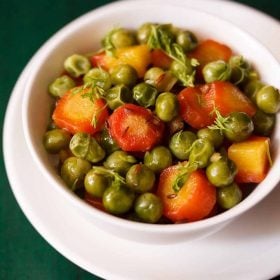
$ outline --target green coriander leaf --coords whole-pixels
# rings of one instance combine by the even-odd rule
[[[198,164],[195,162],[188,162],[186,163],[181,163],[179,167],[180,172],[176,178],[175,182],[174,182],[172,187],[175,193],[179,192],[180,190],[188,179],[191,173],[198,169]]]
[[[77,94],[81,93],[83,98],[89,98],[93,103],[96,98],[100,98],[104,97],[106,93],[104,89],[93,82],[88,82],[81,86],[75,88],[71,90],[72,94]]]
[[[177,43],[173,43],[172,46],[173,48],[174,58],[178,61],[184,64],[188,63],[186,62],[187,58],[182,47],[178,44]]]
[[[91,123],[94,128],[96,128],[98,124],[98,118],[102,111],[107,107],[107,103],[105,103],[105,105],[97,111],[95,115],[93,117]]]
[[[226,126],[225,125],[228,121],[229,117],[223,117],[217,108],[214,108],[213,113],[217,114],[215,119],[214,124],[213,124],[207,127],[210,129],[215,130],[221,130],[219,131],[227,130]]]
[[[150,49],[160,49],[164,51],[168,56],[177,62],[181,64],[181,69],[179,73],[177,73],[178,78],[184,86],[194,86],[195,72],[194,68],[190,73],[190,67],[196,68],[195,67],[199,65],[198,61],[195,59],[188,59],[182,47],[178,44],[172,41],[172,39],[168,30],[169,24],[168,26],[164,25],[152,25],[150,35],[147,43]]]
[[[154,25],[152,25],[151,28],[150,36],[149,37],[147,43],[149,47],[149,48],[153,49],[157,49],[157,48],[161,49],[163,47],[160,44],[160,40],[159,36],[158,27]]]
[[[118,184],[119,183],[125,184],[125,178],[120,175],[116,172],[114,171],[101,166],[95,166],[92,168],[96,173],[97,174],[111,178],[113,181],[114,182]]]
[[[96,100],[97,99],[103,98],[105,95],[106,94],[104,89],[98,86],[93,83],[89,82],[79,87],[75,88],[72,90],[72,94],[76,94],[81,93],[81,97],[84,98],[89,98],[92,103],[93,101],[93,104]],[[98,117],[101,112],[107,107],[107,103],[105,103],[105,105],[96,112],[91,121],[92,126],[95,128],[97,127],[98,121]]]

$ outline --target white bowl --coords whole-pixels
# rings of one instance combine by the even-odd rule
[[[62,72],[63,61],[68,56],[74,53],[86,53],[100,48],[100,41],[106,32],[117,26],[136,28],[145,22],[154,22],[171,23],[176,26],[188,28],[198,35],[199,39],[210,38],[223,42],[231,47],[238,54],[242,55],[251,62],[260,74],[262,81],[280,88],[280,66],[274,57],[255,39],[232,24],[209,14],[188,8],[172,6],[171,4],[163,4],[158,1],[122,1],[105,6],[88,13],[69,24],[48,40],[36,54],[33,60],[32,69],[23,94],[22,117],[24,133],[28,147],[37,165],[48,181],[51,188],[56,188],[58,196],[65,198],[65,203],[70,203],[81,215],[81,220],[84,216],[97,226],[106,231],[126,239],[157,244],[166,244],[201,238],[217,231],[262,200],[276,186],[280,179],[280,160],[279,145],[280,131],[279,116],[277,116],[277,123],[272,141],[273,165],[267,176],[251,194],[239,204],[233,208],[219,215],[200,221],[182,224],[158,225],[139,223],[122,219],[103,212],[88,205],[74,194],[67,188],[51,163],[49,157],[42,144],[42,138],[48,123],[52,100],[47,93],[48,84]]]

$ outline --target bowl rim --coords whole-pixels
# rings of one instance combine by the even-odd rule
[[[92,20],[91,17],[96,19],[112,12],[116,12],[116,9],[128,9],[133,8],[138,5],[142,7],[144,5],[154,6],[163,5],[158,1],[150,1],[146,0],[140,1],[123,0],[108,4],[88,12],[75,19],[60,29],[41,46],[32,58],[32,65],[29,77],[24,88],[22,108],[22,116],[23,130],[26,142],[33,159],[37,164],[41,172],[48,181],[71,203],[82,211],[103,221],[108,222],[116,226],[142,231],[147,231],[161,233],[165,233],[194,231],[212,226],[232,220],[250,209],[258,203],[270,193],[276,186],[280,179],[280,174],[274,177],[270,176],[271,182],[270,187],[263,188],[259,191],[257,196],[252,193],[236,206],[217,215],[202,220],[189,223],[167,224],[148,224],[127,220],[102,211],[88,204],[68,189],[58,180],[49,173],[43,164],[38,154],[34,148],[27,116],[32,85],[37,72],[50,53],[54,50],[59,41],[61,42],[66,38],[88,22]],[[224,23],[228,26],[256,43],[275,63],[279,64],[276,58],[268,51],[266,47],[250,34],[244,31],[232,23],[226,20],[203,11],[197,9],[180,7],[208,17]],[[180,8],[169,3],[164,3],[165,6],[169,6],[173,8]]]

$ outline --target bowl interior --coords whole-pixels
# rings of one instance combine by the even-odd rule
[[[135,228],[140,226],[146,230],[158,228],[159,231],[166,230],[172,231],[180,228],[184,230],[188,228],[202,227],[217,223],[224,222],[247,210],[268,193],[278,183],[280,175],[278,171],[280,166],[279,145],[280,132],[279,125],[279,117],[277,117],[277,125],[273,136],[272,145],[274,164],[267,177],[249,197],[231,210],[212,218],[190,224],[172,225],[174,227],[157,227],[130,222],[103,213],[87,205],[75,196],[66,188],[50,162],[50,158],[42,146],[42,138],[48,123],[53,103],[47,92],[48,85],[62,72],[63,63],[66,57],[74,53],[88,53],[99,49],[101,40],[105,34],[114,27],[136,28],[146,22],[172,23],[176,26],[191,30],[197,35],[200,40],[210,38],[223,42],[231,47],[236,54],[240,54],[253,64],[256,69],[260,74],[262,81],[280,88],[280,65],[261,44],[252,37],[230,23],[209,14],[192,9],[144,1],[123,1],[100,8],[85,15],[66,26],[45,43],[33,58],[33,67],[25,88],[22,115],[24,132],[28,146],[33,157],[41,171],[51,183],[51,187],[56,187],[62,195],[89,214],[117,224]]]

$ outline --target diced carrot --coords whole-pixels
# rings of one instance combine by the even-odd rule
[[[210,105],[203,102],[204,96],[201,91],[199,86],[194,87],[188,87],[182,90],[178,95],[178,99],[180,107],[180,114],[183,120],[187,123],[194,128],[199,129],[207,126],[213,123],[215,118],[211,113],[213,110],[213,106],[211,103]]]
[[[179,164],[164,169],[160,175],[157,193],[162,200],[164,209],[163,212],[164,216],[174,222],[178,222],[195,221],[200,220],[206,217],[210,214],[216,203],[216,188],[208,181],[204,171],[198,170],[191,173],[191,174],[180,190],[176,193],[173,189],[173,184],[180,172]]]
[[[203,66],[208,63],[213,61],[220,60],[228,61],[229,59],[232,55],[233,54],[231,48],[226,45],[221,43],[214,40],[209,39],[200,43],[193,51],[188,54],[190,57],[195,58],[199,61],[200,65]]]
[[[160,49],[156,49],[152,51],[151,56],[151,62],[154,67],[159,67],[163,69],[169,69],[170,66],[172,62],[172,59],[166,54],[161,50]]]
[[[107,71],[109,70],[109,66],[106,63],[106,58],[105,60],[106,55],[105,51],[101,51],[103,52],[96,53],[90,57],[91,63],[93,67],[100,67]]]
[[[78,93],[74,93],[70,91],[64,94],[62,98],[58,100],[56,107],[53,113],[52,117],[55,123],[58,127],[63,128],[73,134],[77,132],[84,132],[88,133],[93,134],[99,131],[103,128],[105,122],[108,116],[108,112],[105,101],[101,98],[97,98],[92,100],[89,98],[82,95],[85,94],[85,90]]]
[[[217,81],[209,84],[193,87],[194,88],[189,87],[184,89],[178,94],[178,98],[180,106],[180,114],[184,121],[194,128],[199,129],[212,124],[216,117],[213,110],[217,109],[223,117],[233,112],[244,112],[251,116],[255,115],[256,109],[252,102],[235,86],[228,82]]]
[[[214,104],[216,109],[222,114],[220,115],[226,116],[233,112],[246,112],[249,116],[253,116],[256,112],[256,108],[254,104],[250,101],[248,97],[239,90],[240,89],[229,82],[217,81],[212,83],[200,87],[200,88],[204,95],[204,101],[208,104]]]
[[[149,110],[143,107],[137,105],[131,104],[125,104],[115,110],[109,118],[108,122],[109,126],[109,131],[111,135],[115,140],[119,146],[125,151],[136,152],[144,152],[150,149],[155,145],[161,141],[163,134],[164,126],[163,122],[159,119]]]
[[[259,183],[265,178],[267,174],[269,169],[270,159],[269,144],[270,146],[270,138],[266,137],[253,136],[248,139],[242,142],[232,144],[228,150],[228,156],[231,160],[235,162],[238,170],[236,177],[236,181],[240,183]]]
[[[213,61],[221,60],[228,61],[232,55],[233,53],[230,47],[214,40],[208,39],[209,40],[202,41],[192,52],[188,53],[188,57],[195,58],[199,61],[199,65],[196,69],[196,79],[201,80],[203,80],[202,71],[203,67],[207,64]]]
[[[147,45],[139,45],[135,46],[132,46],[116,49],[115,56],[108,55],[104,52],[97,54],[93,55],[91,59],[93,66],[101,67],[108,71],[114,67],[121,64],[128,64],[135,68],[138,74],[139,78],[143,77],[146,71],[148,66],[151,62],[151,53]]]

